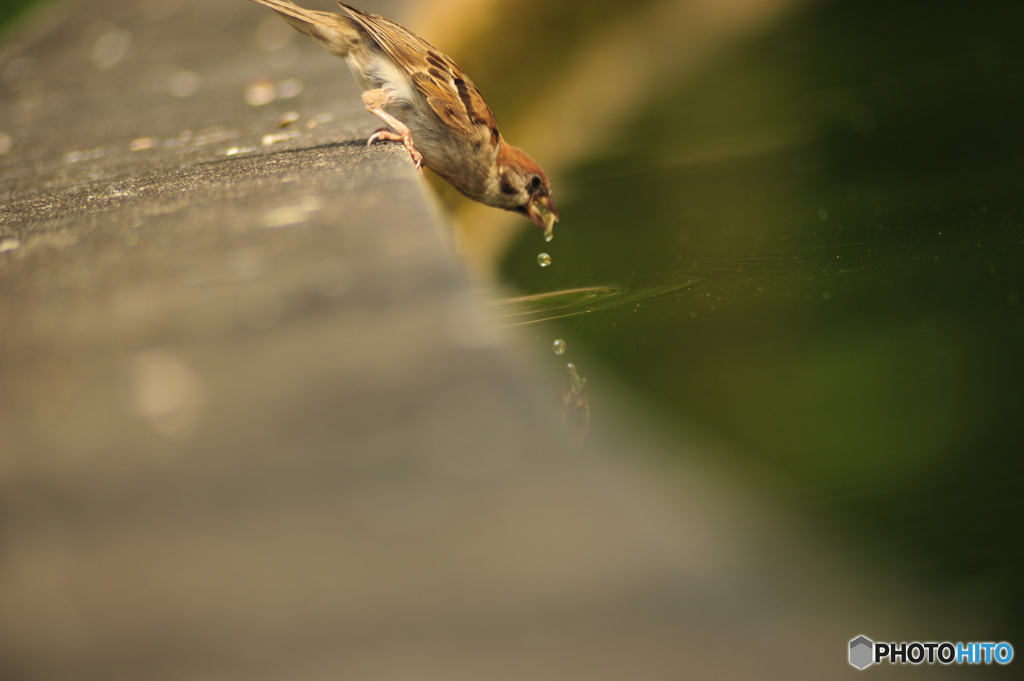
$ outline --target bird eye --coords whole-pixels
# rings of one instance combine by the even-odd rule
[[[529,184],[531,190],[535,190],[539,188],[541,184],[541,180],[539,176],[533,175],[530,180],[530,186]]]

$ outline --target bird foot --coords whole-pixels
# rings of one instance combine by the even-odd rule
[[[422,154],[417,151],[413,144],[411,132],[404,134],[395,133],[385,127],[373,133],[369,138],[367,142],[368,147],[376,140],[391,141],[399,141],[403,143],[413,160],[416,168],[422,172],[423,160]]]

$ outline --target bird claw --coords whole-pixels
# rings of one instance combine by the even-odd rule
[[[367,144],[368,148],[374,141],[398,141],[403,143],[411,157],[417,170],[422,173],[423,161],[423,156],[414,147],[411,134],[404,135],[393,132],[386,128],[383,128],[376,131],[368,138]]]

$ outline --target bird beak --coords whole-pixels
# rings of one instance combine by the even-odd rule
[[[556,205],[550,196],[539,196],[530,201],[527,207],[527,211],[531,220],[547,234],[553,233],[554,223],[558,221],[559,217],[558,211]]]

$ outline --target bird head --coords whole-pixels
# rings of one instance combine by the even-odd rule
[[[501,139],[495,164],[495,178],[496,190],[491,192],[486,202],[494,206],[520,213],[528,217],[547,234],[552,234],[554,224],[559,218],[557,206],[553,200],[550,183],[544,172],[532,158],[520,149],[507,144]]]

